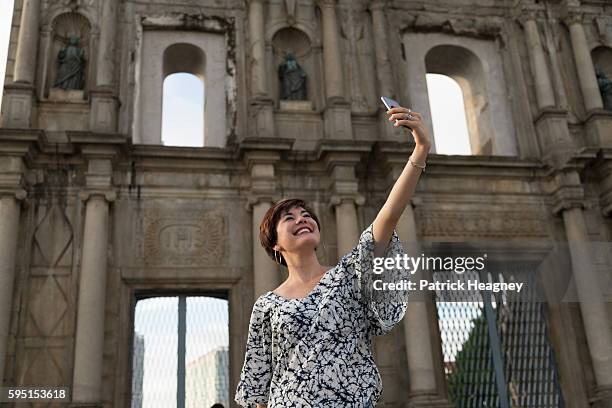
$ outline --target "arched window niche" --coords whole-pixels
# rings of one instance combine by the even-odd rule
[[[491,155],[493,151],[493,128],[489,113],[489,108],[483,69],[478,57],[469,50],[461,47],[449,45],[441,45],[433,48],[427,53],[425,60],[427,73],[433,73],[442,75],[452,78],[459,86],[463,95],[465,115],[467,121],[471,154]]]
[[[229,106],[227,96],[228,76],[226,42],[224,34],[207,32],[153,29],[144,29],[141,44],[136,53],[134,123],[132,128],[134,144],[199,147],[208,148],[226,147],[227,142],[228,119],[226,113]]]
[[[205,55],[199,48],[192,45],[183,43],[169,46],[164,52],[163,59],[162,125],[161,136],[162,145],[173,146],[204,147],[205,142],[204,120],[205,114],[205,82],[204,78],[205,66]]]
[[[435,136],[435,150],[437,154],[458,155],[471,155],[472,153],[468,131],[464,98],[461,88],[457,82],[449,76],[438,74],[427,74],[426,76],[428,93],[432,119],[433,129]]]

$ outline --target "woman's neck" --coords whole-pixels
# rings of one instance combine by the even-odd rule
[[[321,266],[314,250],[310,255],[290,254],[284,256],[288,266],[288,280],[302,283],[306,283],[319,276],[325,272],[325,267]]]

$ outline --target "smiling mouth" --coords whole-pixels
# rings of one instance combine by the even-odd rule
[[[312,232],[309,227],[304,227],[295,232],[294,234],[295,236],[302,235],[304,233],[312,233]]]

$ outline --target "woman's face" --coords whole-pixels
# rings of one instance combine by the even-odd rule
[[[273,249],[280,251],[282,250],[291,252],[299,249],[301,250],[310,247],[314,250],[318,246],[320,239],[320,233],[317,224],[308,212],[301,207],[294,207],[282,214],[276,227],[277,237],[277,243]]]

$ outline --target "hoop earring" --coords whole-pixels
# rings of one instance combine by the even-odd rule
[[[280,256],[276,250],[274,250],[274,254],[275,260],[277,263],[282,264],[280,260]]]

